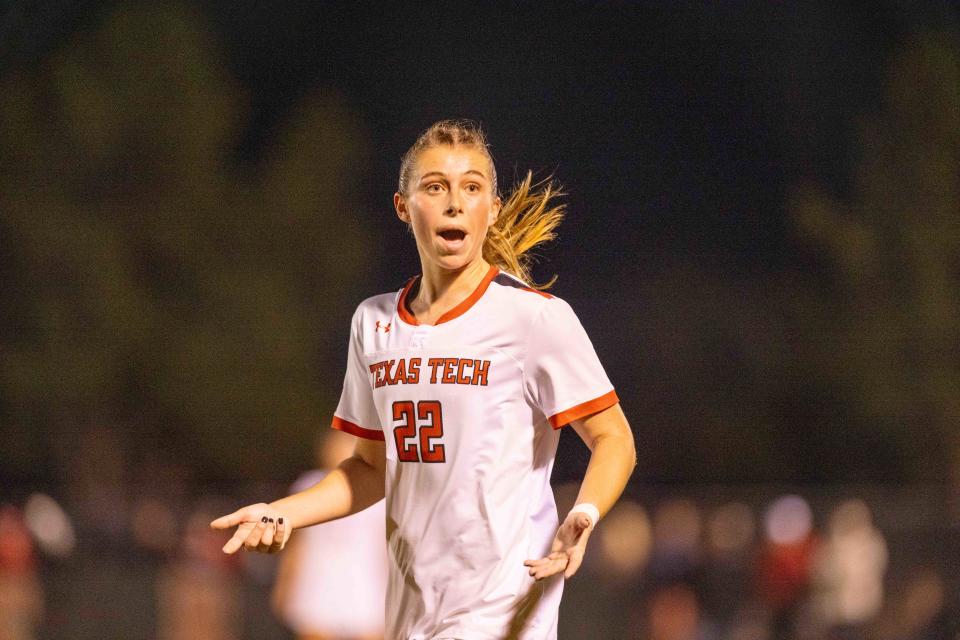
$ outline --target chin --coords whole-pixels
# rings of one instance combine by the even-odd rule
[[[473,262],[474,258],[461,254],[437,256],[434,261],[436,265],[442,269],[450,271],[459,271]]]

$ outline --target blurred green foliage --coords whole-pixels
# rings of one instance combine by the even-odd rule
[[[845,399],[878,430],[878,439],[892,440],[914,465],[914,475],[952,477],[954,486],[960,488],[960,43],[954,33],[917,33],[892,60],[887,76],[885,104],[861,121],[852,195],[841,200],[814,183],[796,186],[788,203],[802,235],[815,247],[830,270],[833,289],[809,297],[816,311],[820,336],[809,335],[802,353],[828,378],[841,388]]]
[[[233,83],[198,11],[176,3],[118,8],[31,69],[13,72],[0,80],[0,297],[0,466],[28,477],[62,474],[83,430],[105,423],[129,435],[134,457],[173,456],[204,466],[213,477],[284,477],[277,467],[309,465],[314,432],[325,425],[338,395],[342,372],[323,368],[331,358],[341,361],[350,308],[358,301],[357,283],[372,252],[357,216],[356,188],[367,160],[367,135],[336,94],[320,90],[305,98],[259,166],[243,167],[230,159],[247,109],[242,91]]]

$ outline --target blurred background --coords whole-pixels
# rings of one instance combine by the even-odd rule
[[[523,4],[449,3],[424,7],[312,2],[144,2],[11,0],[0,5],[0,638],[292,638],[286,623],[270,604],[278,558],[218,552],[227,535],[207,531],[208,520],[243,504],[276,498],[315,462],[340,391],[350,315],[364,297],[397,288],[420,268],[413,241],[391,211],[400,155],[437,118],[470,117],[486,128],[504,189],[530,169],[563,184],[569,211],[558,240],[544,249],[535,274],[575,307],[617,389],[638,442],[639,464],[625,498],[600,526],[582,573],[567,584],[559,637],[670,640],[797,638],[957,639],[960,635],[960,33],[955,6],[945,1]],[[573,433],[564,431],[553,477],[561,510],[569,508],[589,454]]]

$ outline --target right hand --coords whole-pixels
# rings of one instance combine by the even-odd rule
[[[263,502],[244,507],[230,514],[218,518],[210,523],[211,528],[224,530],[237,526],[237,530],[224,546],[222,551],[231,555],[241,548],[262,553],[276,553],[283,549],[293,530],[287,518],[278,510]]]

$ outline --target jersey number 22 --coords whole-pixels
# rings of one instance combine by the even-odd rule
[[[398,459],[402,462],[419,462],[430,463],[445,462],[444,444],[435,441],[443,437],[443,428],[442,411],[440,402],[423,400],[416,403],[409,401],[395,401],[392,406],[393,419],[396,424],[393,431]]]

